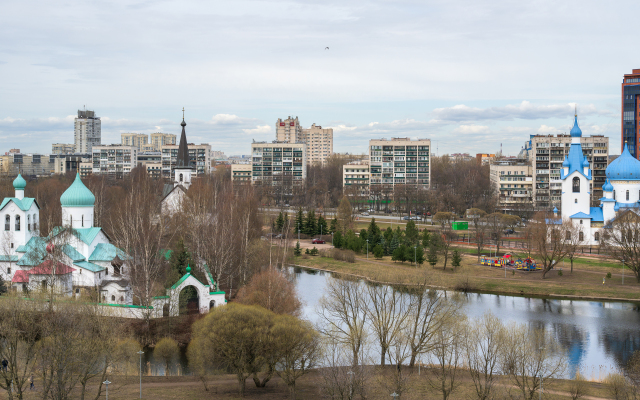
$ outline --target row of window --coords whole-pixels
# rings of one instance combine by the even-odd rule
[[[37,230],[36,214],[33,214],[33,226],[32,225],[32,219],[31,215],[27,215],[27,227],[28,231],[31,231],[33,227],[33,230]],[[14,230],[17,231],[21,231],[21,219],[20,215],[15,215],[14,222],[15,225]],[[11,217],[7,214],[5,217],[5,231],[10,231],[11,223]]]

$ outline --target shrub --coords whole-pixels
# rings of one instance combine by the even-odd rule
[[[318,249],[314,246],[312,250],[311,248],[310,255],[313,256],[319,255],[318,254]]]
[[[560,268],[560,270],[558,270],[558,276],[563,276],[563,272]]]
[[[355,254],[356,253],[351,250],[344,250],[334,249],[331,256],[336,260],[338,261],[342,261],[351,263],[355,263]]]
[[[165,337],[159,341],[156,345],[154,349],[153,356],[157,361],[161,362],[165,369],[165,376],[170,376],[170,364],[178,358],[179,354],[179,350],[177,342],[171,338]]]
[[[452,255],[452,259],[451,263],[454,270],[456,269],[460,266],[462,258],[460,252],[457,250],[453,250]]]
[[[309,255],[310,254],[310,250],[307,248],[306,250],[305,248],[305,253],[303,254]]]
[[[294,248],[294,255],[296,256],[300,256],[302,252],[301,251],[300,243],[299,240]]]
[[[608,272],[606,276],[607,279],[611,279],[612,277],[612,276],[611,272]]]
[[[373,253],[375,258],[378,259],[382,259],[384,255],[384,250],[381,245],[376,245],[373,249]]]

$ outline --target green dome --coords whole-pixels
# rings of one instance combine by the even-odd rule
[[[24,190],[27,184],[26,180],[19,174],[13,182],[14,189],[19,190]]]
[[[60,200],[62,207],[89,207],[94,206],[95,198],[91,192],[82,182],[78,173],[73,183],[61,196]]]

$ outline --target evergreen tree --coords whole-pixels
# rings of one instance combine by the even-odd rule
[[[425,259],[424,251],[422,247],[420,246],[419,245],[416,249],[415,259],[418,265],[422,265],[424,263]]]
[[[413,245],[417,243],[419,238],[419,231],[416,227],[415,221],[409,220],[406,225],[405,230],[405,241],[406,241],[408,245]]]
[[[378,244],[383,250],[384,255],[388,255],[388,244],[383,235],[380,235],[380,238]]]
[[[381,235],[381,231],[375,221],[375,218],[372,218],[367,230],[368,237],[372,243],[378,243]]]
[[[297,243],[295,247],[294,248],[294,255],[296,256],[300,256],[301,254],[301,250],[300,243],[298,240]]]
[[[410,262],[413,263],[414,261],[414,257],[418,256],[417,255],[417,249],[414,249],[413,246],[411,246],[405,245],[405,260]]]
[[[379,244],[373,248],[373,253],[375,258],[378,259],[382,259],[384,255],[384,251],[383,247]]]
[[[0,295],[1,295],[5,294],[8,290],[7,285],[1,274],[0,277]],[[10,283],[9,284],[10,286]]]
[[[451,263],[454,270],[458,267],[460,266],[462,258],[460,253],[457,249],[452,251],[452,259]]]
[[[389,245],[389,253],[393,255],[395,250],[400,246],[400,242],[397,234],[395,232],[392,236],[392,238]]]
[[[334,247],[339,249],[343,247],[343,237],[340,231],[339,230],[335,232],[333,239]]]
[[[395,261],[399,261],[403,262],[407,259],[405,258],[406,252],[406,248],[403,244],[395,249],[394,250],[392,254],[392,260]]]
[[[289,216],[287,212],[283,213],[283,228],[281,233],[283,233],[286,231],[290,231],[289,218]]]
[[[315,256],[318,255],[319,251],[315,246],[311,249],[310,254],[311,256]]]
[[[435,267],[438,261],[438,250],[436,246],[432,243],[429,247],[429,251],[427,256],[427,260],[429,264],[433,267]]]
[[[336,233],[338,230],[338,222],[337,218],[334,217],[331,221],[329,233]]]
[[[299,229],[301,233],[304,233],[304,218],[302,208],[299,208],[299,209],[296,215],[295,224],[294,228],[296,229],[296,234],[298,229]]]
[[[360,234],[360,238],[364,241],[366,242],[367,239],[369,239],[367,230],[365,229],[361,229]]]
[[[166,276],[165,287],[169,287],[176,283],[182,276],[186,274],[186,270],[187,266],[195,266],[190,254],[187,250],[182,239],[179,239],[171,253],[169,260],[169,264],[170,266],[169,271]]]
[[[425,228],[422,234],[422,247],[426,247],[425,248],[429,247],[430,243],[430,236],[431,236],[428,230]]]
[[[386,242],[389,243],[392,241],[393,235],[393,231],[389,226],[384,232],[383,236],[384,236]]]
[[[327,224],[327,222],[325,218],[321,215],[318,217],[317,226],[317,232],[315,233],[322,235],[326,235],[330,234]]]
[[[305,228],[305,229],[304,233],[310,236],[314,236],[316,233],[317,224],[317,220],[315,216],[315,211],[312,210],[307,213]]]
[[[284,219],[283,214],[284,213],[280,212],[275,222],[275,231],[279,233],[282,233],[283,228],[284,224]]]

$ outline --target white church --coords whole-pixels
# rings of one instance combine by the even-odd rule
[[[93,226],[95,197],[77,174],[74,182],[62,195],[60,199],[62,210],[62,227],[56,227],[46,236],[40,236],[39,227],[39,205],[35,199],[23,197],[27,183],[20,174],[14,181],[15,196],[4,198],[0,207],[0,214],[5,223],[0,248],[0,273],[6,282],[10,282],[14,289],[26,292],[54,287],[57,294],[78,297],[90,290],[98,295],[101,302],[115,304],[132,304],[132,292],[129,280],[129,273],[126,261],[130,257],[110,243],[110,239],[101,228]]]
[[[570,132],[572,139],[569,153],[563,163],[561,174],[562,185],[561,206],[562,220],[569,219],[573,224],[581,229],[581,245],[596,245],[600,244],[601,229],[621,211],[640,208],[640,162],[630,154],[626,142],[622,154],[606,168],[606,181],[603,187],[603,196],[598,207],[590,207],[590,201],[592,186],[592,174],[588,160],[583,154],[580,139],[583,133],[579,127],[576,114],[573,127]],[[558,213],[556,208],[553,213]]]

